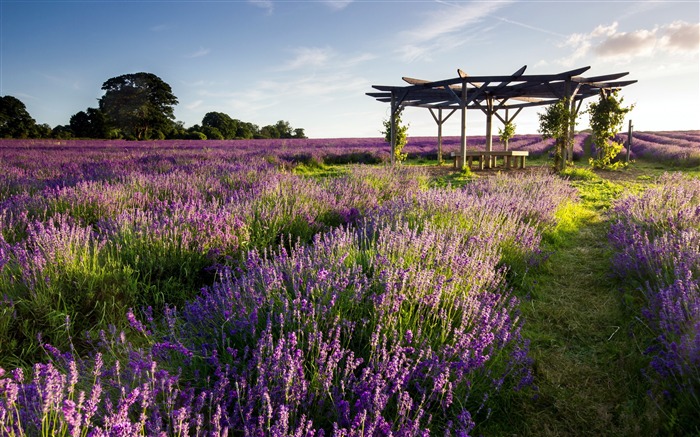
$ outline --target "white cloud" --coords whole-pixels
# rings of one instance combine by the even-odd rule
[[[599,25],[589,33],[578,33],[570,35],[560,46],[570,48],[571,54],[557,60],[558,64],[569,66],[592,53],[602,58],[615,59],[624,62],[635,58],[655,56],[663,52],[697,55],[700,44],[700,24],[678,21],[667,25],[654,27],[650,29],[639,29],[627,32],[619,30],[617,21],[607,26]]]
[[[595,48],[595,53],[603,57],[621,57],[628,58],[642,56],[650,56],[654,51],[657,41],[657,28],[650,30],[641,30],[630,32],[623,32],[612,35],[600,42]]]
[[[697,52],[700,47],[700,23],[689,23],[678,21],[666,26],[663,30],[662,45],[676,51]]]

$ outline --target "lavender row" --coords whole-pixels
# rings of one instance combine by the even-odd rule
[[[700,164],[700,131],[688,131],[686,132],[634,132],[633,137],[631,154],[631,158],[635,159],[639,158],[665,162],[670,162],[687,166],[694,166]],[[628,134],[618,134],[618,140],[626,146]]]
[[[3,336],[10,337],[32,297],[66,298],[69,286],[83,285],[85,295],[62,303],[64,309],[114,288],[122,277],[157,276],[157,265],[172,265],[162,279],[177,276],[182,265],[213,268],[216,280],[185,300],[178,310],[167,304],[143,320],[128,311],[124,336],[94,330],[85,342],[102,353],[95,356],[77,353],[82,312],[61,319],[55,311],[44,319],[53,329],[74,332],[70,342],[60,346],[73,354],[56,353],[53,364],[37,364],[27,379],[18,369],[0,376],[0,426],[3,432],[111,435],[217,435],[242,432],[253,435],[415,435],[434,432],[466,435],[489,414],[490,400],[503,390],[520,389],[530,383],[529,361],[515,299],[507,286],[507,268],[525,268],[541,259],[538,240],[542,228],[551,225],[557,205],[574,197],[566,183],[549,176],[489,179],[460,190],[421,190],[416,175],[404,170],[356,168],[345,178],[317,182],[277,171],[266,164],[245,167],[217,159],[205,164],[190,163],[167,172],[132,172],[105,181],[88,180],[65,186],[25,189],[4,198],[0,267],[5,285],[17,294],[4,297],[2,321],[11,323]],[[144,283],[124,281],[120,292],[142,298]],[[100,314],[118,324],[118,310]],[[93,287],[102,277],[105,287]]]
[[[641,312],[649,327],[653,330],[655,338],[646,351],[650,359],[650,367],[647,372],[658,394],[664,395],[661,401],[669,410],[676,409],[678,423],[684,425],[691,424],[690,430],[697,426],[697,412],[700,407],[700,180],[685,178],[679,174],[662,176],[658,188],[649,189],[641,195],[627,198],[619,202],[614,209],[616,221],[611,229],[609,237],[617,252],[614,260],[617,273],[626,281],[637,285],[644,302]],[[670,401],[670,408],[665,402]]]

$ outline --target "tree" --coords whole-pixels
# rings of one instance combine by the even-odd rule
[[[0,98],[0,137],[9,138],[25,138],[33,136],[35,133],[36,121],[30,115],[23,102],[12,96],[4,96]]]
[[[504,149],[508,151],[508,144],[510,139],[512,139],[515,134],[516,125],[511,121],[507,121],[509,122],[505,123],[502,129],[499,129],[499,137],[500,141],[504,144]]]
[[[70,126],[64,125],[58,125],[52,129],[51,137],[58,139],[69,139],[73,138],[73,132]]]
[[[217,112],[209,112],[204,117],[202,121],[202,126],[205,127],[214,128],[219,132],[223,139],[235,139],[238,126],[238,123],[225,113]],[[211,136],[205,131],[204,132],[211,140]]]
[[[557,170],[563,170],[567,160],[567,151],[572,140],[569,134],[572,125],[575,125],[575,112],[570,109],[570,99],[564,98],[549,106],[547,108],[544,114],[538,114],[540,122],[540,126],[539,130],[544,139],[555,138],[555,148],[554,165]]]
[[[274,127],[278,134],[278,138],[293,138],[293,129],[289,122],[283,120],[279,120]]]
[[[409,126],[404,124],[403,126],[401,116],[403,111],[403,107],[396,112],[395,119],[396,134],[395,136],[396,142],[394,152],[394,157],[398,162],[402,162],[407,158],[407,154],[403,153],[403,150],[408,141],[407,131]],[[383,120],[384,131],[383,132],[385,140],[387,143],[391,144],[391,118]]]
[[[307,138],[305,134],[305,130],[302,128],[295,128],[294,131],[294,138],[300,138],[302,139]]]
[[[51,138],[52,130],[51,126],[45,123],[40,124],[35,124],[35,125],[30,136],[33,138]]]
[[[108,138],[109,134],[109,128],[106,116],[99,108],[88,108],[87,111],[80,111],[72,116],[70,119],[69,125],[74,135],[80,138]]]
[[[614,159],[623,148],[623,144],[614,140],[615,137],[622,127],[626,114],[632,110],[634,106],[626,107],[622,106],[623,99],[618,97],[618,90],[602,89],[598,101],[590,104],[587,111],[590,116],[590,123],[592,131],[593,141],[596,151],[596,158],[590,158],[589,162],[594,168],[609,169],[614,169],[625,166],[625,163],[619,162],[612,163]]]
[[[103,83],[102,90],[106,91],[99,101],[99,108],[106,116],[110,124],[122,131],[127,138],[134,138],[140,140],[149,139],[153,131],[167,132],[173,129],[174,120],[174,106],[179,103],[170,86],[157,76],[151,73],[139,73],[127,74],[112,78]]]
[[[280,135],[275,125],[267,125],[263,126],[260,130],[260,136],[263,138],[271,139],[275,139],[280,138]]]
[[[242,139],[253,139],[259,134],[259,130],[258,126],[249,122],[245,122],[235,119],[234,120],[237,124],[237,128],[235,137]]]

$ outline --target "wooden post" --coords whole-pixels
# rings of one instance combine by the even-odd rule
[[[486,151],[492,151],[493,147],[492,142],[492,127],[493,105],[493,96],[488,96],[486,100],[487,105],[486,116],[487,116],[486,123]]]
[[[505,118],[506,122],[504,124],[504,131],[505,129],[505,125],[509,123],[510,122],[509,117],[509,110],[507,107],[505,110]],[[507,138],[506,141],[504,143],[504,150],[507,151],[509,147],[509,143],[508,145],[509,140]]]
[[[461,105],[461,138],[460,149],[461,155],[459,158],[459,168],[462,169],[466,166],[466,152],[467,148],[466,139],[467,108],[467,84],[466,80],[462,80]]]
[[[626,158],[626,162],[629,163],[630,161],[630,157],[632,144],[633,138],[632,140],[633,125],[632,120],[629,120],[628,134],[627,145]]]
[[[396,131],[396,97],[392,91],[391,104],[390,128],[391,130],[391,153],[390,162],[393,166],[396,162],[395,156],[396,144],[396,136],[397,138]]]
[[[439,108],[438,111],[438,157],[437,155],[438,160],[438,164],[441,165],[443,161],[442,156],[442,108]]]

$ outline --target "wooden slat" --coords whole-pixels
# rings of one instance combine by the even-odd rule
[[[589,84],[597,82],[604,82],[618,79],[625,76],[629,74],[629,72],[625,72],[621,73],[617,73],[586,78],[584,77],[576,77],[571,79],[574,81],[584,83],[589,83]]]

